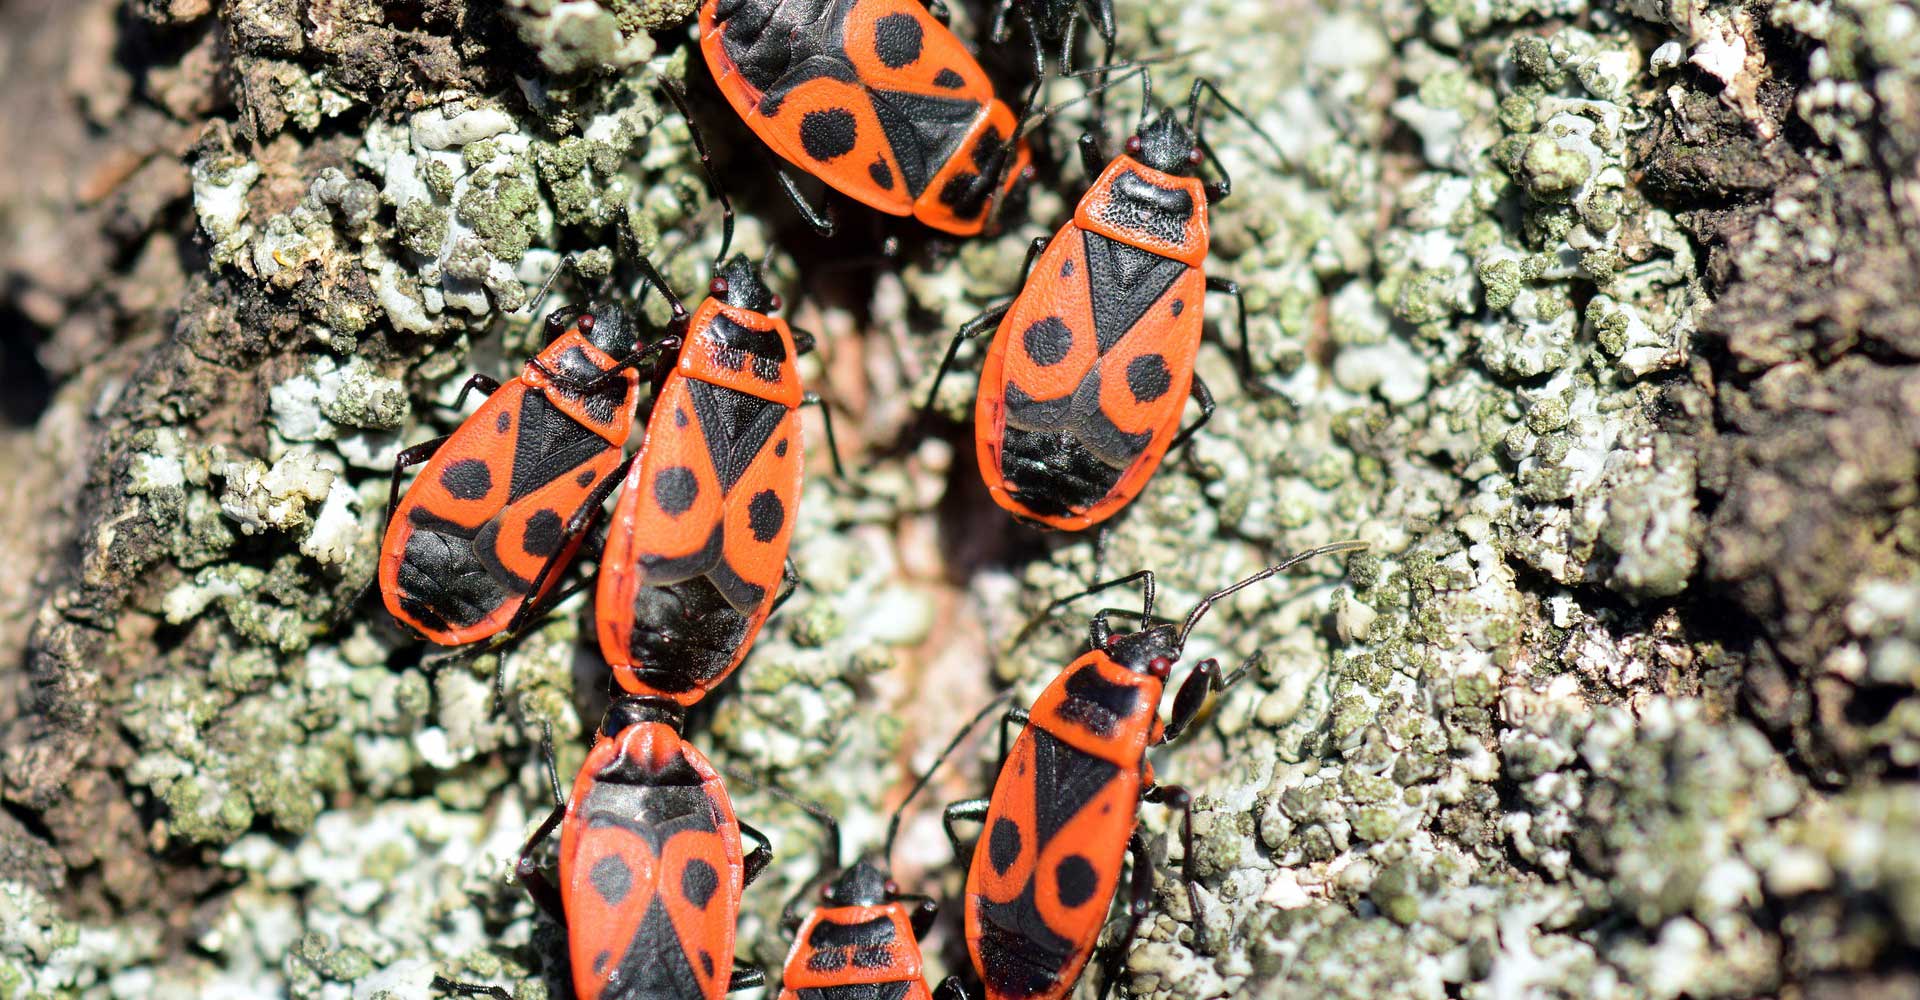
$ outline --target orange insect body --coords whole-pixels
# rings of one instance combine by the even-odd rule
[[[515,378],[503,384],[439,446],[391,514],[382,547],[377,579],[389,613],[437,644],[456,645],[489,638],[508,627],[527,603],[551,591],[585,534],[566,532],[571,522],[602,500],[620,464],[637,406],[637,375],[629,368],[607,377],[635,347],[632,330],[618,307],[600,306],[579,315]],[[557,313],[549,328],[563,322]]]
[[[835,1000],[839,997],[886,997],[892,1000],[929,1000],[931,994],[924,977],[923,960],[907,905],[897,901],[876,904],[825,907],[814,910],[801,926],[783,970],[781,1000]]]
[[[777,599],[802,483],[802,439],[797,409],[803,400],[794,335],[785,320],[765,314],[772,300],[746,258],[737,257],[721,269],[716,293],[693,311],[676,365],[655,397],[644,443],[630,469],[609,527],[595,604],[601,650],[624,691],[692,704],[727,677],[745,655]]]
[[[604,735],[592,748],[578,774],[561,823],[557,886],[567,927],[575,996],[583,1000],[635,997],[720,998],[727,992],[733,969],[735,927],[746,874],[740,826],[719,774],[699,751],[679,736],[677,721],[625,699],[610,709]]]
[[[1202,333],[1209,235],[1206,191],[1199,177],[1171,175],[1123,154],[1110,163],[1039,257],[1022,291],[1000,324],[983,366],[976,404],[976,444],[980,471],[994,501],[1020,519],[1070,531],[1097,525],[1129,503],[1153,476],[1176,434],[1194,379],[1194,360]]]
[[[1155,636],[1149,632],[1117,637],[1116,646],[1087,653],[1072,663],[1042,694],[1031,710],[1029,723],[1011,748],[989,801],[983,832],[966,879],[965,932],[968,948],[990,998],[1041,1000],[1067,996],[1088,960],[1117,889],[1142,790],[1153,782],[1145,750],[1163,732],[1157,713],[1165,676],[1140,672],[1115,659],[1135,636]]]
[[[913,217],[935,229],[965,237],[981,231],[1000,171],[999,190],[1006,191],[1027,171],[1031,151],[1023,138],[1009,156],[1004,146],[1018,127],[1013,113],[994,93],[985,72],[956,36],[914,0],[705,0],[701,10],[701,49],[721,91],[750,128],[780,156],[853,199],[887,214]]]

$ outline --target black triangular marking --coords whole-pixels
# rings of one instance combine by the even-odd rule
[[[507,503],[511,504],[566,474],[610,447],[607,441],[554,406],[541,392],[527,391],[522,400]]]
[[[627,950],[599,996],[601,1000],[702,1000],[705,995],[660,897],[656,895],[650,902],[644,917]]]
[[[1124,244],[1089,231],[1082,231],[1088,264],[1093,316],[1098,349],[1103,355],[1134,325],[1187,268],[1184,263]]]
[[[976,101],[883,90],[869,90],[872,103],[909,190],[916,197],[923,192],[934,174],[953,156],[979,114],[981,105]]]
[[[1038,727],[1029,729],[1034,738],[1034,767],[1037,850],[1044,851],[1045,847],[1065,824],[1120,772],[1114,764],[1065,744]]]
[[[688,388],[709,452],[709,457],[724,494],[736,484],[788,411],[786,407],[739,391],[695,379],[689,381]]]

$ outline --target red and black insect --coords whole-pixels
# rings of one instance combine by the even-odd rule
[[[1090,621],[1090,651],[1073,661],[1042,693],[1029,711],[1009,711],[1007,720],[1025,725],[1003,762],[990,798],[953,804],[943,818],[959,852],[953,821],[967,819],[984,821],[965,884],[965,932],[969,953],[990,1000],[1066,997],[1090,958],[1118,887],[1124,854],[1132,854],[1131,925],[1109,954],[1117,962],[1147,909],[1154,871],[1136,826],[1139,802],[1156,802],[1187,811],[1190,795],[1178,786],[1156,784],[1146,750],[1177,738],[1197,716],[1212,693],[1234,684],[1262,656],[1259,652],[1224,678],[1212,657],[1199,663],[1180,687],[1165,725],[1157,714],[1165,683],[1192,629],[1214,602],[1316,556],[1365,548],[1365,543],[1345,542],[1312,549],[1224,588],[1198,603],[1181,626],[1154,622],[1155,574],[1147,570],[1094,586],[1051,606],[1137,580],[1144,581],[1143,628],[1135,633],[1114,633],[1107,620],[1117,609],[1101,609]],[[1186,844],[1184,877],[1196,916],[1203,910],[1194,878],[1190,811],[1181,827]]]
[[[772,313],[780,304],[750,259],[739,255],[717,265],[708,297],[690,315],[676,295],[665,290],[674,315],[667,339],[681,344],[676,361],[656,388],[647,432],[614,511],[602,557],[595,607],[601,650],[623,690],[692,705],[733,671],[792,580],[787,554],[802,486],[803,452],[799,406],[820,400],[802,388],[795,361],[814,341]]]
[[[717,1000],[728,992],[764,985],[762,970],[736,966],[733,953],[741,891],[759,876],[773,856],[770,844],[756,829],[738,821],[719,773],[698,750],[681,738],[684,711],[676,703],[646,698],[618,698],[607,711],[598,738],[577,775],[570,798],[561,801],[557,776],[552,777],[557,806],[525,844],[515,871],[535,903],[566,928],[576,1000]],[[534,851],[557,827],[560,831],[557,886],[535,865]],[[434,987],[463,995],[512,999],[501,987],[457,983],[436,977]],[[759,842],[751,852],[743,852],[743,835]]]
[[[983,69],[946,25],[915,0],[704,0],[701,10],[701,48],[717,86],[751,130],[782,158],[855,200],[886,214],[913,217],[935,229],[963,237],[981,232],[991,203],[1027,173],[1031,153],[1007,104],[996,97]],[[806,202],[789,174],[780,170],[782,187],[808,221],[823,232],[832,232],[832,220]]]
[[[1073,532],[1097,525],[1120,510],[1145,487],[1169,449],[1187,441],[1215,410],[1212,395],[1194,373],[1207,291],[1223,291],[1239,299],[1241,375],[1255,391],[1247,345],[1245,304],[1236,283],[1203,273],[1209,246],[1209,206],[1230,194],[1231,181],[1197,130],[1203,90],[1245,118],[1205,79],[1193,87],[1184,123],[1172,107],[1141,125],[1122,153],[1104,167],[1097,137],[1084,134],[1079,145],[1087,170],[1099,177],[1080,201],[1072,220],[1028,249],[1020,294],[989,309],[959,330],[934,382],[934,392],[963,342],[992,328],[997,331],[986,356],[975,402],[975,436],[979,470],[995,502],[1022,521]],[[1199,418],[1182,430],[1178,424],[1189,392],[1202,408]],[[1196,172],[1211,159],[1221,175],[1218,182],[1203,181]]]
[[[396,459],[377,580],[389,613],[436,644],[459,645],[517,631],[540,608],[624,470],[623,453],[639,399],[635,366],[665,344],[637,350],[633,325],[622,307],[602,302],[584,310],[558,310],[547,318],[548,346],[506,384],[476,373],[463,386],[456,407],[477,387],[488,395],[485,403],[452,434],[403,450]],[[426,465],[402,498],[398,489],[403,471],[424,461]]]
[[[783,970],[782,1000],[965,1000],[968,995],[957,976],[949,976],[930,992],[926,984],[920,942],[938,915],[938,903],[929,896],[902,893],[889,872],[891,851],[904,810],[963,739],[1005,701],[1004,694],[983,709],[955,735],[890,816],[885,840],[879,852],[866,854],[825,883],[818,881],[840,865],[841,839],[838,823],[820,805],[786,797],[823,825],[821,872],[783,910],[782,925],[795,939]],[[820,884],[821,905],[802,919],[797,908],[815,882]]]

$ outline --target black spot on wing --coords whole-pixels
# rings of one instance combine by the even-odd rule
[[[1156,352],[1137,356],[1128,362],[1126,376],[1130,393],[1138,403],[1147,403],[1157,400],[1166,394],[1171,384],[1171,375],[1164,357]]]
[[[1061,903],[1068,908],[1076,908],[1084,904],[1092,898],[1097,887],[1095,870],[1087,858],[1078,854],[1071,854],[1061,860],[1055,868],[1056,890]]]
[[[1022,839],[1017,823],[1008,817],[1002,816],[996,818],[988,840],[989,861],[997,874],[1004,875],[1018,858],[1022,848]]]
[[[800,123],[801,144],[808,155],[817,162],[829,162],[852,151],[858,142],[858,125],[855,115],[843,108],[831,108],[805,112]]]
[[[677,517],[691,508],[698,499],[699,486],[696,474],[687,466],[672,466],[657,473],[653,482],[653,496],[660,509],[671,517]]]
[[[884,190],[892,190],[895,184],[892,170],[882,157],[869,164],[868,169],[869,176],[877,186]]]
[[[492,473],[484,460],[468,458],[451,463],[441,473],[440,482],[450,495],[459,500],[478,500],[484,498],[492,489]]]
[[[731,490],[789,411],[786,407],[736,390],[697,380],[687,382],[697,419],[700,423],[714,468],[723,492]]]
[[[748,510],[749,517],[748,522],[750,531],[757,542],[766,543],[773,541],[778,535],[785,523],[785,511],[783,502],[775,491],[768,489],[756,493],[750,500]]]
[[[908,189],[916,197],[924,190],[931,179],[959,147],[982,107],[976,101],[883,90],[871,90],[869,96]]]
[[[574,476],[576,485],[582,488],[589,487],[593,482],[595,477],[592,469],[583,469]]]
[[[705,909],[719,885],[718,874],[712,865],[699,857],[689,860],[682,874],[682,889],[684,897],[697,909]]]
[[[529,391],[523,395],[519,419],[520,432],[516,438],[508,501],[514,502],[589,461],[611,447],[608,442],[555,407],[541,392]]]
[[[1022,345],[1025,352],[1036,365],[1047,367],[1063,362],[1072,350],[1073,332],[1060,317],[1051,315],[1036,321],[1022,332]]]
[[[535,512],[527,519],[522,536],[522,547],[526,554],[539,558],[550,558],[559,552],[563,540],[564,526],[560,514],[550,509],[542,509]]]
[[[1186,270],[1186,264],[1106,238],[1090,231],[1082,231],[1088,263],[1095,331],[1100,352],[1105,353],[1141,318],[1151,306]]]
[[[962,75],[950,68],[944,68],[932,78],[934,85],[947,89],[959,89],[965,86],[965,80]]]
[[[595,862],[589,872],[589,882],[599,896],[610,906],[618,906],[631,889],[632,873],[625,861],[616,854],[606,854]]]
[[[511,426],[511,414],[507,409],[502,409],[496,417],[495,424],[496,433],[504,434],[508,432]]]
[[[875,53],[884,66],[896,70],[911,65],[919,59],[923,48],[924,32],[919,20],[911,14],[901,12],[882,16],[875,24]]]

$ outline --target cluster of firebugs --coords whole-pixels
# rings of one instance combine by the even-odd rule
[[[681,733],[686,710],[732,673],[795,579],[786,557],[803,478],[798,357],[813,341],[774,314],[781,305],[752,262],[722,250],[706,299],[689,312],[644,256],[637,263],[673,309],[666,333],[643,345],[628,310],[606,302],[549,316],[546,347],[507,383],[476,375],[464,386],[488,398],[454,433],[399,454],[377,580],[389,613],[431,642],[455,647],[510,637],[556,600],[562,575],[619,489],[599,558],[594,617],[600,650],[619,689],[570,791],[526,842],[516,873],[534,900],[566,928],[577,998],[715,998],[765,982],[762,970],[736,966],[733,939],[741,894],[772,859],[768,839],[736,817],[720,773]],[[962,328],[953,345],[994,328],[974,409],[979,469],[996,503],[1024,522],[1075,531],[1101,524],[1139,494],[1167,451],[1203,424],[1213,402],[1194,372],[1206,292],[1239,290],[1205,274],[1209,206],[1231,186],[1198,176],[1211,153],[1197,130],[1204,80],[1181,109],[1151,115],[1109,161],[1092,134],[1080,141],[1092,185],[1055,236],[1032,243],[1020,292]],[[1305,553],[1210,595],[1177,626],[1154,618],[1151,570],[1096,585],[1144,584],[1140,630],[1116,634],[1103,610],[1090,623],[1090,651],[1068,665],[1031,707],[1004,713],[1023,729],[1004,757],[991,797],[949,806],[945,820],[981,823],[964,890],[964,932],[975,978],[989,998],[1063,998],[1089,964],[1131,852],[1131,922],[1143,917],[1153,876],[1135,820],[1140,801],[1187,806],[1185,790],[1155,783],[1146,749],[1179,736],[1213,693],[1240,676],[1207,659],[1182,684],[1164,725],[1157,708],[1190,631],[1214,601],[1310,557],[1360,547],[1343,542]],[[789,163],[862,204],[960,237],[980,233],[1000,196],[1031,171],[1022,125],[960,40],[915,0],[704,0],[700,46],[719,90],[757,136]],[[882,848],[822,883],[822,906],[786,922],[796,937],[782,975],[783,999],[876,1000],[966,996],[957,975],[928,991],[918,942],[936,915],[932,899],[899,891]],[[1112,0],[1000,0],[991,34],[1004,39],[1010,15],[1026,22],[1038,81],[1050,46],[1064,67],[1083,16],[1113,51]],[[653,388],[644,438],[627,454],[644,380]],[[781,184],[810,222],[831,227],[782,169]],[[557,884],[532,858],[558,828]],[[435,980],[446,992],[507,998],[502,988]],[[815,806],[828,828],[825,869],[840,865],[837,827]],[[1201,419],[1179,428],[1188,395],[1201,403]],[[400,475],[424,465],[402,495]]]

